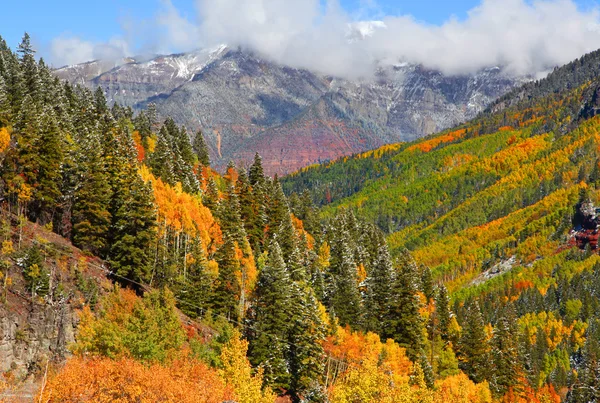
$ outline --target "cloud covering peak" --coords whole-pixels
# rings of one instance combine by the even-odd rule
[[[358,21],[352,18],[333,0],[324,4],[319,0],[197,0],[197,19],[184,18],[169,0],[163,0],[161,8],[153,21],[129,22],[123,38],[138,38],[130,41],[116,37],[109,43],[92,43],[79,38],[62,36],[53,40],[50,47],[51,59],[55,65],[82,62],[95,58],[129,56],[133,52],[151,51],[157,53],[184,51],[225,43],[251,50],[275,62],[345,78],[366,78],[372,75],[377,65],[404,62],[419,64],[450,75],[471,73],[487,67],[502,66],[513,74],[536,74],[567,62],[600,47],[600,15],[598,10],[580,10],[572,0],[483,0],[480,5],[470,10],[464,20],[451,18],[441,25],[432,25],[421,22],[408,15],[382,16],[376,21]],[[148,38],[140,44],[139,38]]]

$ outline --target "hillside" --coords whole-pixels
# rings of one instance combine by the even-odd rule
[[[600,119],[597,115],[599,82],[588,62],[596,62],[593,55],[554,72],[549,78],[517,92],[520,101],[503,100],[497,112],[487,111],[470,122],[415,142],[390,145],[324,165],[307,168],[281,181],[266,175],[261,155],[255,154],[248,170],[230,163],[222,175],[213,168],[207,139],[201,134],[191,136],[171,118],[158,120],[154,107],[138,111],[108,102],[101,87],[94,91],[56,79],[42,60],[36,60],[27,34],[15,53],[0,39],[0,207],[3,212],[0,259],[2,301],[4,356],[16,362],[2,368],[0,390],[41,375],[37,400],[52,402],[77,401],[260,402],[447,402],[494,403],[552,402],[587,403],[595,399],[600,351],[600,264],[597,249],[600,233],[599,181]],[[305,116],[322,116],[335,109],[332,102],[322,102]],[[82,276],[85,266],[100,268],[107,277]],[[22,331],[23,317],[41,330]],[[323,205],[320,212],[313,203],[310,191]],[[105,292],[95,294],[99,283]]]
[[[455,350],[425,333],[426,310],[451,316],[447,300],[436,309],[430,284],[417,279],[429,276],[409,255],[394,265],[383,235],[375,226],[345,211],[322,223],[308,199],[286,197],[277,178],[268,177],[257,153],[249,170],[230,164],[221,176],[211,166],[209,148],[202,133],[190,140],[187,130],[170,118],[158,121],[153,107],[135,114],[131,108],[108,104],[101,87],[94,91],[56,79],[42,60],[36,60],[28,34],[15,53],[0,39],[0,206],[2,213],[0,260],[2,330],[0,398],[16,398],[22,384],[23,398],[51,402],[137,401],[266,403],[276,401],[398,401],[440,401],[452,396],[474,402],[490,403],[492,394],[504,395],[504,388],[492,391],[487,383],[460,369]],[[555,396],[551,388],[528,389],[527,396]],[[444,356],[425,357],[430,346]]]
[[[534,332],[539,320],[554,322],[555,329],[546,346],[532,345],[534,338],[521,345],[526,354],[537,354],[538,348],[554,357],[545,363],[543,369],[528,361],[528,374],[541,384],[550,380],[558,388],[566,386],[574,368],[591,364],[587,355],[596,343],[599,262],[595,239],[597,231],[594,209],[600,199],[599,181],[600,119],[597,115],[600,80],[597,69],[600,52],[595,52],[554,71],[548,78],[512,91],[471,122],[412,143],[399,143],[325,164],[306,168],[283,179],[282,184],[288,194],[309,190],[311,197],[322,206],[322,215],[329,218],[341,209],[351,209],[359,216],[376,222],[386,233],[391,252],[400,256],[408,250],[417,262],[430,268],[435,281],[442,281],[450,291],[459,317],[470,314],[468,308],[476,300],[483,311],[484,321],[498,321],[498,310],[506,301],[514,309],[521,331]],[[589,342],[579,345],[573,332],[586,329]],[[566,401],[589,401],[574,392],[564,390]],[[557,336],[561,326],[569,326],[565,336]],[[582,213],[588,202],[592,213]],[[582,216],[590,223],[582,229]]]
[[[249,166],[256,151],[262,155],[267,173],[271,175],[288,173],[311,164],[375,148],[388,143],[413,139],[433,133],[472,118],[494,100],[527,79],[508,76],[496,67],[472,75],[450,77],[414,65],[400,64],[379,69],[376,77],[362,82],[352,82],[272,63],[249,52],[222,47],[175,55],[159,56],[149,59],[131,59],[118,66],[108,66],[99,61],[61,68],[53,73],[74,83],[103,88],[109,103],[117,102],[138,111],[154,102],[161,117],[171,116],[179,125],[185,125],[190,132],[202,130],[207,139],[215,166],[222,171],[230,159]]]

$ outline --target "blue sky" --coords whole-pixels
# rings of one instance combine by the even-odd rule
[[[57,36],[65,34],[80,36],[93,41],[106,41],[121,31],[121,23],[126,19],[142,20],[151,18],[160,6],[160,0],[92,0],[88,1],[76,0],[25,0],[17,1],[11,0],[2,5],[4,17],[0,31],[0,35],[12,46],[19,42],[24,31],[28,31],[39,41],[48,41]],[[409,14],[422,21],[433,24],[441,24],[453,15],[463,19],[468,10],[476,6],[480,1],[472,0],[381,0],[376,2],[379,10],[387,15],[398,15]],[[184,15],[191,19],[196,19],[195,0],[172,0],[173,5]],[[352,16],[358,16],[367,3],[363,0],[342,0],[341,5]],[[586,6],[598,3],[592,0],[577,0],[579,4]]]
[[[495,66],[504,66],[519,73],[539,74],[600,47],[600,0],[338,0],[342,9],[324,6],[336,0],[101,0],[6,0],[2,7],[3,17],[0,34],[14,48],[26,29],[31,35],[38,53],[55,67],[96,59],[120,62],[126,56],[188,51],[200,48],[212,48],[220,44],[249,48],[274,61],[342,77],[357,78],[370,75],[376,63],[406,61],[420,64],[450,74],[461,74]],[[357,28],[354,21],[383,20],[383,26]],[[362,41],[349,41],[350,26],[361,31]]]

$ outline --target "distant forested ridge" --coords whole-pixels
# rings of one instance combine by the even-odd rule
[[[378,226],[386,235],[392,256],[399,257],[409,253],[416,262],[430,269],[433,283],[446,286],[462,334],[453,342],[463,370],[474,380],[486,379],[495,393],[503,391],[518,399],[516,391],[526,385],[536,388],[551,386],[564,402],[598,401],[596,386],[600,375],[597,371],[599,306],[597,302],[600,268],[595,242],[598,228],[581,231],[581,206],[591,205],[593,212],[600,200],[599,183],[600,121],[598,116],[600,80],[597,51],[553,71],[547,78],[516,89],[494,103],[482,114],[468,123],[415,142],[390,145],[376,150],[304,169],[283,179],[282,186],[289,195],[308,188],[307,196],[321,206],[321,216],[325,219],[345,210]],[[505,375],[486,373],[499,358],[515,365]],[[505,331],[516,336],[510,344],[494,345]],[[470,363],[459,357],[467,351],[482,358]],[[481,342],[465,345],[467,333]],[[488,329],[485,334],[480,332],[481,324]]]

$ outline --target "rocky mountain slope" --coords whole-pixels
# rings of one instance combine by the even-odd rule
[[[151,102],[156,103],[160,115],[169,115],[192,131],[203,130],[209,141],[215,165],[222,168],[229,160],[247,161],[257,152],[264,156],[265,168],[271,174],[289,172],[310,164],[374,148],[392,142],[410,140],[438,131],[474,117],[491,102],[527,79],[509,77],[495,67],[470,76],[450,77],[414,65],[402,64],[380,69],[372,81],[350,82],[272,63],[246,51],[221,46],[213,49],[147,59],[128,59],[124,64],[112,68],[98,61],[57,69],[56,74],[61,78],[95,87],[101,85],[110,100],[139,109]]]

